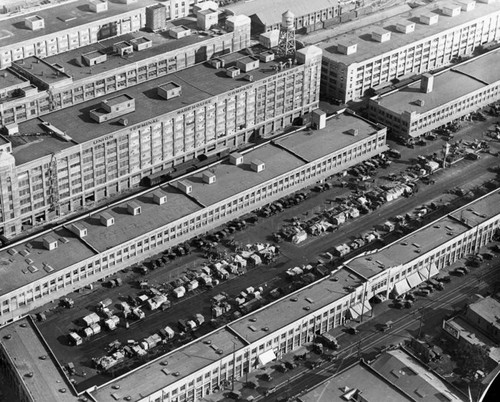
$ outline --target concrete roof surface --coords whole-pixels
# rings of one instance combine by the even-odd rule
[[[23,318],[0,328],[1,347],[5,351],[18,374],[33,397],[35,401],[68,402],[75,402],[81,400],[72,394],[70,388],[52,356],[50,351],[38,334],[30,318]],[[41,356],[47,356],[43,360]]]

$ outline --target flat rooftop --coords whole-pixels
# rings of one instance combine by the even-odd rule
[[[252,71],[254,82],[250,82],[244,79],[245,73],[234,79],[227,77],[224,70],[218,70],[205,63],[116,92],[114,96],[125,94],[135,98],[135,103],[141,105],[135,111],[124,115],[128,120],[127,130],[132,130],[134,125],[156,118],[167,113],[188,107],[194,103],[203,101],[232,90],[250,85],[254,85],[256,81],[273,76],[275,72],[272,67],[276,62],[260,63],[260,68]],[[123,129],[125,127],[115,124],[119,117],[100,124],[91,119],[88,111],[98,108],[102,98],[98,98],[42,116],[41,119],[50,123],[57,128],[71,136],[74,141],[80,144],[87,142]],[[50,147],[43,146],[43,142],[51,137],[39,137],[35,146],[31,143],[23,144],[18,150],[15,143],[13,153],[17,165],[54,153],[74,145],[60,140],[53,141]],[[157,86],[171,81],[182,86],[182,95],[168,100],[157,95]],[[39,118],[18,124],[20,133],[31,132],[39,129]],[[242,53],[230,55],[234,58],[248,56]]]
[[[0,72],[0,89],[6,89],[19,85],[23,83],[27,83],[30,82],[26,79],[17,75],[17,74],[7,69],[5,69]]]
[[[142,400],[143,397],[183,379],[209,365],[231,355],[245,346],[237,337],[224,327],[207,335],[192,343],[163,356],[156,361],[146,364],[138,369],[106,385],[91,393],[98,402],[112,402],[130,396],[132,401]],[[220,349],[223,353],[217,354],[216,349]],[[115,389],[118,384],[120,389]],[[119,398],[112,396],[117,394]],[[207,340],[212,341],[207,344]]]
[[[171,38],[166,32],[154,33],[140,31],[138,32],[130,33],[109,39],[93,44],[56,55],[45,58],[44,60],[51,64],[56,63],[64,67],[66,73],[70,75],[75,81],[88,79],[90,75],[94,76],[103,73],[108,73],[113,70],[124,67],[133,65],[141,61],[161,55],[168,52],[175,51],[207,40],[219,35],[209,31],[199,33],[193,31],[191,35],[178,39]],[[134,50],[133,53],[123,56],[113,52],[113,44],[124,41],[129,42],[135,39],[140,43],[145,42],[140,38],[145,38],[152,41],[152,46],[146,49],[139,51]],[[80,62],[81,55],[93,51],[101,51],[107,54],[107,60],[102,63],[94,65],[91,67],[85,65]],[[189,20],[183,19],[182,21],[184,25],[192,26]],[[175,20],[169,24],[176,24]],[[192,24],[197,24],[194,20]]]
[[[39,280],[62,269],[82,261],[95,255],[95,253],[70,231],[65,229],[59,229],[49,233],[54,238],[58,240],[58,247],[49,251],[43,244],[43,239],[46,235],[37,238],[28,242],[7,249],[0,252],[0,277],[2,281],[0,285],[0,294],[6,294],[30,283],[34,281]]]
[[[35,40],[41,37],[59,32],[65,30],[79,27],[86,24],[95,23],[100,20],[118,15],[130,11],[143,8],[150,5],[156,4],[156,1],[150,0],[143,0],[133,3],[127,5],[112,1],[108,1],[108,10],[103,12],[97,13],[90,11],[87,0],[79,0],[72,2],[59,5],[59,6],[37,11],[32,13],[0,21],[0,47],[7,46],[30,40]],[[45,25],[44,29],[33,31],[25,28],[25,19],[33,16],[38,16],[44,19]]]
[[[300,290],[258,310],[245,316],[239,320],[228,325],[241,336],[252,343],[260,339],[268,336],[272,333],[310,314],[310,310],[315,311],[320,309],[342,298],[351,293],[353,289],[361,285],[364,281],[359,277],[345,269],[340,269],[334,274],[320,281],[310,285]]]
[[[50,85],[55,83],[71,79],[65,72],[61,72],[60,70],[43,60],[33,56],[21,60],[13,62],[27,71],[31,75],[35,76],[46,83]]]
[[[468,230],[467,226],[452,218],[446,216],[423,228],[418,230],[403,238],[381,249],[369,254],[357,257],[345,264],[359,274],[367,278],[371,277],[388,268],[405,264],[434,249],[456,237]]]
[[[498,319],[500,312],[500,304],[497,300],[490,297],[486,297],[479,300],[474,303],[471,303],[468,308],[489,323],[491,327],[496,327],[496,331],[500,330],[500,322],[499,324]]]
[[[477,2],[474,10],[467,12],[462,11],[458,16],[452,17],[443,15],[439,10],[447,2],[435,2],[426,6],[416,8],[406,13],[342,34],[329,39],[318,46],[324,50],[323,57],[330,58],[336,62],[348,65],[363,62],[395,50],[401,47],[415,43],[435,35],[441,35],[445,31],[468,23],[472,21],[500,11],[500,1],[488,4]],[[381,43],[371,40],[371,33],[378,28],[383,28],[391,33],[391,40]],[[398,32],[395,26],[405,19],[416,24],[414,32],[406,34]],[[350,55],[342,54],[336,50],[339,43],[357,43],[357,52]],[[433,25],[422,24],[419,19],[421,14],[440,15],[437,23]]]
[[[244,163],[238,166],[232,165],[227,162],[216,165],[210,171],[214,173],[216,177],[216,182],[212,184],[207,184],[202,181],[202,173],[197,174],[182,180],[192,185],[193,192],[189,195],[194,198],[202,204],[206,206],[212,205],[248,189],[273,179],[292,170],[303,166],[304,162],[290,153],[270,144],[268,144],[244,155]],[[260,172],[253,171],[250,167],[251,162],[256,159],[265,163],[265,169]]]
[[[456,219],[470,226],[475,226],[480,224],[499,214],[500,214],[500,191],[495,191],[477,200],[450,214],[452,216]]]
[[[340,149],[348,147],[376,133],[381,129],[372,124],[356,116],[343,113],[339,115],[329,118],[324,129],[318,130],[302,131],[296,134],[274,141],[276,144],[309,162],[324,157],[331,153],[336,149]],[[347,132],[351,129],[357,129],[359,133],[355,136]]]
[[[72,395],[70,388],[52,356],[50,351],[40,337],[30,318],[24,318],[10,324],[0,327],[1,348],[5,351],[18,374],[22,379],[26,387],[35,400],[40,401],[69,402],[75,402],[79,400],[76,396]]]
[[[179,219],[194,212],[201,210],[201,207],[185,195],[173,187],[166,186],[160,191],[167,196],[167,202],[161,205],[154,203],[152,192],[134,199],[134,201],[141,209],[141,214],[134,216],[128,213],[127,204],[131,202],[125,202],[114,207],[106,210],[114,219],[115,223],[107,228],[100,223],[100,213],[91,216],[79,222],[85,225],[88,233],[85,239],[91,246],[101,252],[135,238]]]
[[[343,371],[339,374],[331,377],[326,381],[314,388],[310,391],[300,396],[299,400],[302,402],[344,402],[348,399],[343,396],[354,390],[360,390],[365,401],[370,401],[398,402],[413,401],[415,400],[399,390],[388,381],[382,378],[367,364],[361,361]]]
[[[427,112],[480,89],[489,84],[500,81],[500,70],[490,66],[500,64],[500,50],[495,50],[477,59],[473,59],[465,64],[455,67],[440,74],[434,76],[434,81],[433,90],[429,93],[420,92],[420,80],[393,93],[381,97],[378,101],[381,106],[387,109],[400,114],[404,112],[415,112],[419,114],[423,114]],[[422,107],[418,105],[417,101],[423,101]]]
[[[443,381],[434,374],[426,369],[416,360],[400,349],[396,349],[383,354],[371,364],[372,368],[383,377],[408,395],[411,395],[413,399],[424,402],[433,402],[437,400],[446,400],[452,402],[463,402],[462,395],[457,397],[457,390]]]

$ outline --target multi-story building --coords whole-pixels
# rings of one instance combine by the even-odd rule
[[[312,30],[323,28],[323,22],[332,20],[339,15],[340,7],[338,0],[311,0],[306,2],[299,0],[277,0],[273,2],[273,7],[269,7],[269,3],[264,0],[257,0],[250,2],[240,2],[224,7],[225,12],[233,14],[241,14],[249,16],[252,21],[252,33],[255,34],[266,32],[280,28],[282,18],[282,14],[288,10],[293,13],[295,17],[294,22],[295,29],[299,30],[305,28]]]
[[[16,125],[3,140],[6,147],[12,147],[12,154],[4,152],[0,154],[1,171],[0,175],[2,212],[0,230],[6,238],[13,237],[35,225],[48,222],[88,206],[109,196],[136,186],[143,177],[202,155],[208,155],[247,144],[252,136],[269,136],[292,123],[297,118],[317,108],[319,100],[319,84],[321,51],[313,46],[297,51],[298,64],[265,61],[269,54],[265,52],[263,61],[245,54],[236,53],[217,60],[216,65],[225,65],[224,69],[203,64],[118,91],[100,102],[92,100]],[[98,120],[94,111],[102,108],[111,99],[123,99],[121,113],[101,114]],[[177,89],[165,91],[170,86]],[[103,90],[104,82],[98,86]],[[137,107],[131,107],[132,100]]]
[[[88,45],[105,39],[124,34],[137,31],[145,26],[145,7],[155,4],[153,0],[130,1],[123,0],[117,1],[101,1],[95,2],[95,7],[91,7],[88,0],[78,0],[29,14],[0,21],[0,29],[3,33],[0,45],[0,69],[4,69],[16,61],[32,56],[43,58]],[[100,5],[105,3],[106,7]]]
[[[243,165],[219,164],[210,168],[212,179],[207,183],[201,172],[136,198],[134,203],[125,201],[106,209],[107,214],[97,213],[75,225],[70,224],[0,252],[0,276],[3,282],[0,298],[0,324],[13,319],[35,308],[133,264],[170,247],[213,229],[228,221],[254,210],[387,150],[385,143],[385,128],[351,115],[341,115],[331,118],[325,128],[318,122],[318,130],[297,132],[243,154]],[[133,153],[144,153],[145,142],[136,136],[137,143],[132,145]],[[105,146],[100,152],[106,150],[107,158],[117,157],[121,152],[111,153]],[[68,166],[67,182],[70,182],[71,172],[77,169]],[[68,163],[81,160],[78,158],[68,158]],[[314,116],[325,115],[314,111]],[[0,155],[12,157],[3,151]]]
[[[14,62],[11,67],[3,71],[4,75],[25,77],[34,87],[8,94],[0,99],[0,125],[11,125],[24,121],[135,85],[187,68],[221,55],[241,50],[250,46],[250,19],[244,16],[232,16],[220,22],[224,25],[216,30],[206,30],[198,35],[195,21],[183,20],[182,25],[188,27],[193,34],[180,39],[170,38],[163,33],[151,34],[143,31],[131,33],[65,52],[65,53],[44,58],[33,56]]]
[[[479,47],[500,38],[500,3],[486,0],[480,2],[470,1],[459,2],[451,4],[439,2],[416,8],[407,14],[391,18],[375,25],[366,26],[328,40],[319,46],[323,49],[322,90],[326,96],[348,101],[365,96],[368,90],[381,87],[391,82],[444,67],[457,58],[470,55]]]
[[[420,136],[436,128],[468,114],[500,99],[500,70],[490,67],[500,64],[500,50],[495,50],[435,75],[428,73],[424,74],[420,81],[398,90],[370,99],[368,105],[368,113],[371,118],[387,126],[390,133],[397,136],[415,137]]]

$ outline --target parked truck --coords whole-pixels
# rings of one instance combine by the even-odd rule
[[[100,317],[95,313],[92,313],[86,316],[82,319],[86,326],[89,326],[100,321]]]
[[[105,326],[109,329],[107,330],[115,330],[117,327],[120,321],[118,316],[114,315],[104,321]]]
[[[101,301],[97,304],[97,311],[99,312],[108,307],[112,305],[112,299],[108,298],[105,299]]]
[[[68,335],[68,339],[70,344],[74,346],[77,346],[82,344],[83,342],[82,338],[76,333],[74,332],[70,332]]]
[[[167,301],[167,297],[164,295],[157,295],[147,301],[148,306],[150,309],[151,310],[155,310],[159,308],[161,306]]]
[[[144,318],[145,316],[145,312],[144,314],[143,310],[138,307],[136,307],[132,309],[131,314],[135,319],[139,320]]]

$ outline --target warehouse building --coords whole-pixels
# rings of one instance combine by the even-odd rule
[[[52,221],[92,205],[108,197],[136,186],[144,177],[198,157],[211,155],[247,144],[252,137],[269,137],[318,107],[321,52],[317,47],[311,46],[297,51],[297,63],[277,61],[262,62],[254,55],[252,59],[245,53],[230,54],[217,59],[216,65],[202,64],[119,91],[100,101],[92,100],[13,126],[14,135],[2,137],[0,146],[13,152],[0,152],[0,201],[3,206],[0,233],[7,238],[16,237],[23,230]],[[174,85],[167,92],[168,85]]]
[[[295,18],[294,23],[295,29],[299,30],[305,28],[318,27],[311,30],[323,29],[323,22],[331,20],[339,15],[340,7],[338,0],[311,0],[307,1],[297,0],[275,0],[272,7],[269,7],[269,3],[264,0],[255,0],[250,2],[239,2],[224,7],[225,11],[230,14],[242,14],[250,17],[252,21],[252,34],[258,34],[275,30],[280,28],[282,18],[282,14],[288,10],[294,14]]]
[[[86,0],[79,0],[45,9],[29,14],[7,19],[0,21],[0,30],[2,34],[0,45],[0,70],[9,67],[13,62],[32,56],[43,58],[88,45],[109,38],[136,31],[145,27],[145,8],[157,2],[151,0],[131,1],[122,0],[118,1],[102,1],[90,2]]]
[[[136,198],[134,202],[125,202],[105,210],[105,216],[100,212],[69,226],[53,231],[0,252],[0,277],[5,278],[0,299],[0,322],[6,322],[48,302],[87,285],[157,253],[217,227],[246,213],[254,210],[387,150],[385,143],[385,128],[348,114],[341,114],[330,119],[325,127],[319,125],[316,131],[301,131],[278,139],[243,155],[243,164],[222,163],[210,168],[214,180],[204,180],[202,172],[161,187],[165,202],[154,201],[161,198],[154,192]]]
[[[388,294],[401,287],[401,281],[417,286],[409,276],[416,274],[425,278],[436,275],[443,266],[468,253],[474,252],[489,241],[500,224],[500,193],[495,191],[481,198],[376,252],[355,258],[331,273],[329,277],[320,280],[241,318],[151,362],[90,391],[89,397],[98,402],[114,401],[120,398],[143,402],[199,400],[210,393],[219,391],[223,386],[299,347],[312,341],[315,336],[368,313],[372,309],[367,299],[380,292]],[[391,352],[371,367],[385,378],[393,368],[411,365],[411,361],[396,352]],[[432,380],[432,387],[451,398],[455,392],[447,386],[435,388],[437,384]],[[437,247],[433,248],[428,238],[438,239]],[[425,383],[425,374],[420,386],[429,388]],[[389,276],[385,283],[381,273]],[[267,167],[268,160],[259,155],[265,162]],[[185,355],[192,357],[186,362]]]
[[[368,90],[380,88],[392,82],[440,68],[450,64],[453,60],[463,56],[472,55],[475,49],[500,38],[500,3],[486,0],[478,2],[472,1],[457,2],[450,7],[448,3],[439,2],[416,8],[409,12],[383,21],[377,25],[365,26],[345,34],[333,37],[319,46],[323,49],[322,82],[322,91],[327,97],[339,99],[345,102],[365,96]]]
[[[8,93],[0,98],[2,102],[0,109],[0,124],[5,125],[15,124],[101,96],[191,67],[207,60],[250,47],[250,18],[243,16],[233,16],[221,21],[221,25],[216,29],[197,31],[198,27],[195,21],[183,19],[181,25],[191,27],[191,35],[176,40],[162,33],[134,32],[104,40],[55,55],[46,57],[30,56],[14,62],[11,67],[2,72],[10,77],[14,74],[25,79],[30,88]]]
[[[397,91],[376,97],[369,100],[368,113],[371,118],[387,126],[390,134],[408,137],[418,137],[454,120],[462,117],[500,99],[500,70],[491,67],[500,64],[500,50],[495,50],[468,61],[457,66],[435,75],[428,73],[424,74],[421,80]]]

